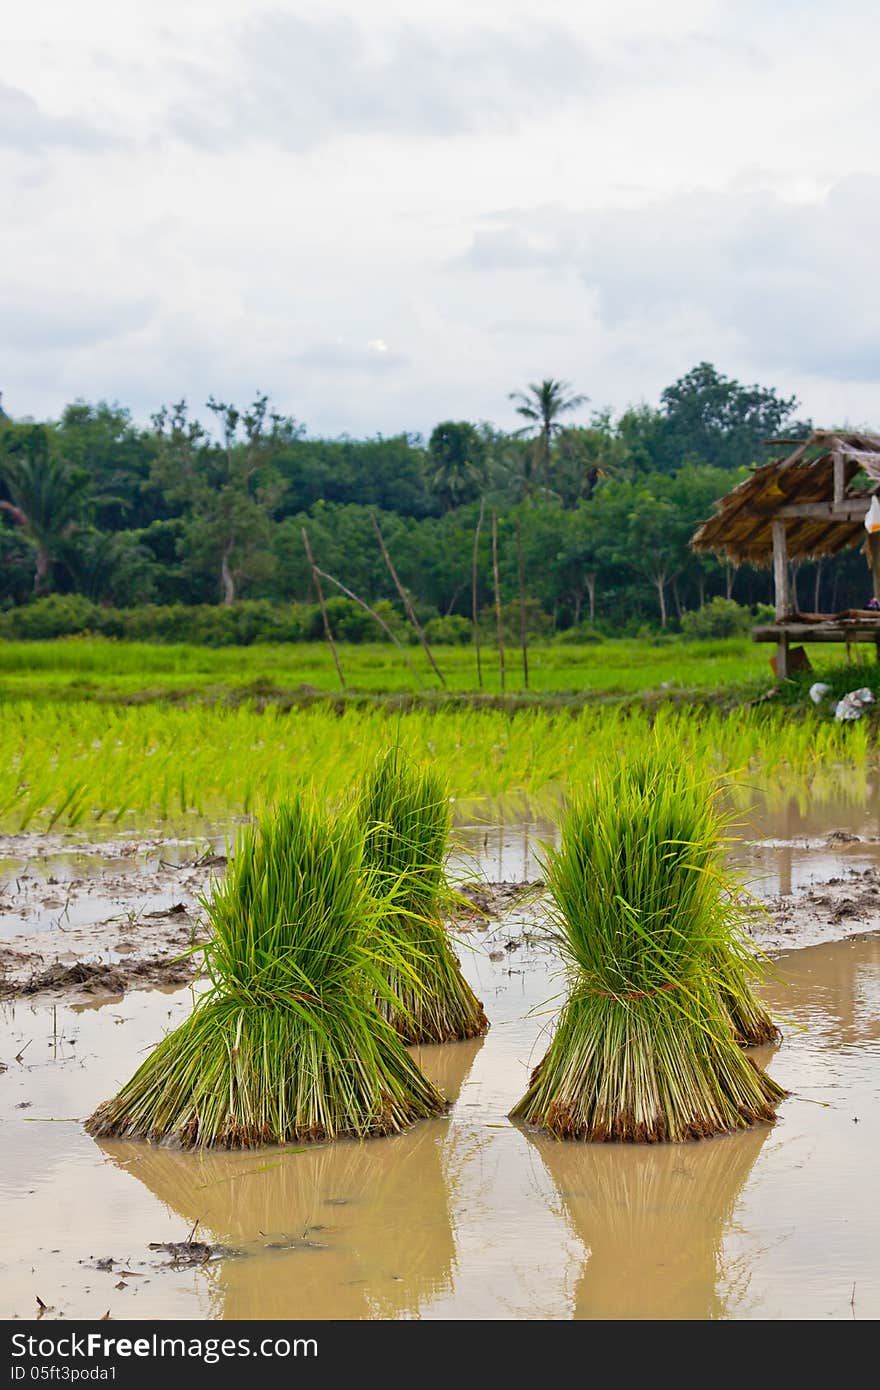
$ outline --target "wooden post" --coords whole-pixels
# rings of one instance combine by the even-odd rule
[[[775,612],[777,621],[785,621],[789,615],[790,607],[788,585],[788,567],[785,522],[780,519],[772,522],[774,587],[775,593]],[[788,642],[786,634],[780,634],[776,652],[776,675],[778,679],[786,679],[788,674]]]
[[[306,528],[302,527],[302,536],[313,580],[318,596],[325,636],[330,647],[342,687],[345,688],[346,684],[341,665],[330,627],[318,571],[312,553]]]
[[[485,499],[482,497],[474,539],[472,571],[472,617],[474,628],[474,637],[476,649],[477,672],[479,689],[483,688],[481,661],[478,597],[478,554],[480,533],[483,521],[485,505]]]
[[[833,504],[839,504],[844,501],[845,483],[845,466],[843,454],[838,450],[833,451]]]
[[[880,532],[868,533],[866,542],[868,560],[872,575],[873,594],[876,599],[880,600]],[[875,648],[876,660],[880,663],[880,635],[875,640]]]
[[[390,639],[399,649],[405,662],[421,686],[425,684],[422,678],[410,660],[404,647],[386,621],[361,598],[354,592],[333,576],[315,566],[315,574],[325,579],[336,586],[343,594],[362,608],[380,625]]]
[[[526,690],[529,686],[528,654],[527,633],[527,618],[525,602],[524,577],[524,569],[520,521],[517,516],[516,526],[518,565],[519,605],[520,611],[520,632],[522,655],[524,686]]]
[[[872,575],[874,597],[880,600],[880,531],[867,534],[868,560]]]
[[[501,692],[505,691],[505,658],[503,638],[502,611],[500,597],[500,587],[498,561],[497,536],[497,517],[494,507],[492,513],[492,547],[495,607],[496,612],[497,639],[499,655],[500,685]]]
[[[419,622],[408,593],[402,585],[395,569],[375,515],[371,512],[371,520],[384,558],[408,616],[430,663],[441,683],[445,689],[447,683],[434,658],[422,628]]]

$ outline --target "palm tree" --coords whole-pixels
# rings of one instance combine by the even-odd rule
[[[19,435],[0,462],[0,477],[9,495],[9,500],[0,500],[0,506],[24,532],[34,545],[36,553],[35,564],[34,593],[39,596],[48,590],[52,564],[61,554],[82,513],[88,482],[87,474],[69,468],[64,462],[50,457],[45,432],[40,426],[32,426]]]
[[[540,466],[543,470],[545,483],[549,483],[552,437],[561,427],[558,417],[586,403],[589,398],[584,395],[566,395],[570,388],[570,382],[550,378],[537,383],[530,383],[527,392],[509,392],[509,399],[518,402],[515,410],[529,422],[520,433],[532,428],[537,428],[536,440],[539,453]]]
[[[485,440],[472,424],[462,421],[443,421],[432,430],[428,446],[428,458],[431,471],[430,486],[446,512],[480,496],[485,483],[487,446]]]

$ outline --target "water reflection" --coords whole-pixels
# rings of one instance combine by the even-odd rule
[[[823,790],[819,771],[811,782],[781,781],[777,787],[761,787],[744,783],[732,789],[726,803],[734,818],[728,854],[732,864],[740,870],[751,891],[764,898],[786,895],[808,885],[857,870],[880,868],[880,784],[854,769]],[[532,882],[542,877],[541,857],[544,844],[558,845],[559,819],[536,817],[519,821],[461,823],[456,829],[456,847],[448,863],[454,879],[481,877],[494,882]]]
[[[772,1011],[809,1030],[813,1043],[821,1036],[824,1047],[844,1048],[880,1042],[880,933],[869,933],[836,943],[827,943],[788,952],[778,957],[762,985],[761,994]]]
[[[304,1150],[263,1149],[245,1154],[210,1151],[192,1153],[125,1141],[100,1140],[102,1150],[191,1226],[198,1223],[197,1237],[245,1252],[204,1266],[214,1302],[212,1316],[236,1319],[321,1319],[416,1318],[427,1304],[453,1288],[456,1265],[456,1238],[450,1213],[468,1146],[450,1144],[450,1118],[424,1121],[403,1135],[360,1142],[344,1141]],[[416,1057],[425,1071],[454,1102],[485,1038],[416,1050]]]
[[[574,1288],[574,1319],[721,1319],[727,1317],[727,1290],[748,1277],[748,1269],[733,1269],[725,1259],[724,1242],[745,1185],[772,1126],[761,1125],[740,1133],[683,1145],[580,1144],[529,1132],[527,1136],[553,1179],[565,1217],[589,1253]]]

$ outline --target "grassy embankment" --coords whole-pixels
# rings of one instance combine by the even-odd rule
[[[0,643],[0,697],[157,698],[199,694],[209,698],[253,692],[301,697],[311,690],[339,695],[342,687],[328,647],[323,643],[214,648],[118,642],[92,638],[71,638],[52,641]],[[534,697],[557,696],[581,699],[644,696],[656,698],[750,698],[771,687],[773,680],[768,661],[771,648],[742,638],[693,643],[674,638],[653,642],[622,639],[580,646],[547,644],[529,649],[529,692]],[[419,647],[406,649],[419,681],[399,650],[389,644],[340,645],[339,652],[348,692],[419,694],[444,690]],[[475,656],[472,647],[442,647],[434,652],[450,692],[480,694]],[[484,695],[501,693],[498,653],[488,647],[482,653]],[[506,694],[524,693],[521,653],[513,648],[506,653]],[[833,664],[846,675],[846,660],[840,648],[810,649],[815,666]]]

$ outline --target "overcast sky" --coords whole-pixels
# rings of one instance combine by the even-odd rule
[[[142,422],[163,403],[185,396],[200,413],[208,394],[244,403],[260,390],[318,435],[424,432],[446,417],[514,424],[508,393],[549,375],[570,381],[595,409],[658,401],[661,389],[703,359],[728,375],[794,394],[818,424],[880,425],[880,158],[878,85],[870,55],[880,48],[880,10],[868,0],[725,0],[541,0],[277,0],[30,0],[5,7],[0,53],[0,391],[12,416],[54,417],[73,398],[119,400]]]

